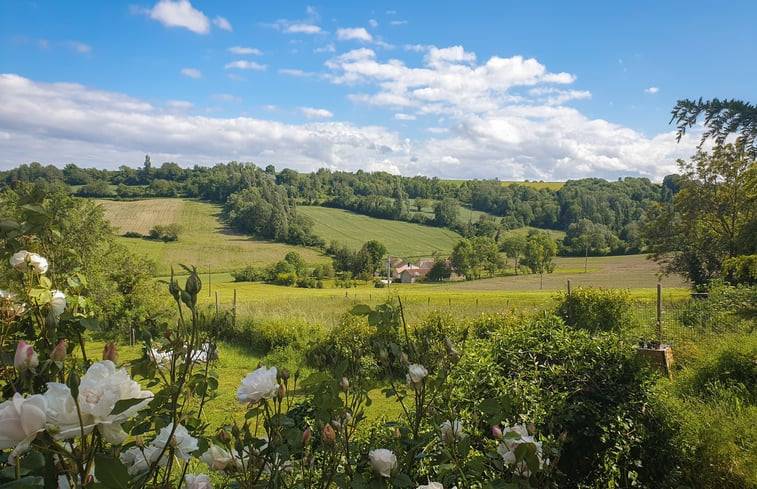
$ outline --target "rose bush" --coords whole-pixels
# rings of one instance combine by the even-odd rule
[[[378,483],[410,488],[426,480],[431,489],[456,486],[466,488],[485,478],[500,477],[513,481],[523,479],[517,469],[496,461],[498,445],[489,437],[488,428],[465,422],[471,429],[463,433],[459,407],[453,404],[450,376],[464,353],[446,335],[436,335],[432,341],[398,331],[401,308],[385,305],[373,310],[364,306],[370,327],[377,328],[365,350],[378,351],[378,357],[366,361],[360,348],[352,348],[334,369],[314,373],[302,380],[284,368],[261,366],[242,378],[235,395],[248,408],[243,421],[221,427],[211,437],[201,415],[206,400],[219,385],[209,367],[217,348],[196,307],[201,282],[195,268],[185,268],[189,275],[184,289],[171,277],[168,289],[178,310],[177,322],[143,330],[145,356],[131,363],[131,372],[119,364],[116,343],[107,342],[101,361],[90,361],[83,346],[83,329],[94,322],[86,298],[46,277],[46,260],[27,252],[14,255],[13,266],[25,272],[18,296],[3,295],[3,303],[29,303],[22,313],[2,316],[11,330],[35,333],[35,343],[14,342],[14,376],[7,381],[8,390],[18,392],[0,406],[0,449],[12,449],[8,459],[15,462],[20,455],[22,467],[30,446],[43,455],[39,467],[61,486],[110,488],[173,487],[208,488],[216,478],[225,486],[253,489],[264,487],[343,488],[365,489]],[[406,419],[361,430],[376,368],[383,368],[390,387],[385,392],[400,404]],[[187,473],[198,461],[207,465],[212,475]],[[32,472],[23,472],[19,483],[35,486]],[[81,284],[79,276],[65,284]]]

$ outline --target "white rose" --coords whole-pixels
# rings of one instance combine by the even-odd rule
[[[52,296],[49,303],[50,305],[50,311],[54,317],[58,318],[62,314],[65,309],[66,305],[66,297],[64,293],[58,290],[51,290]]]
[[[407,381],[408,386],[414,390],[418,390],[427,376],[428,372],[426,368],[422,365],[418,364],[412,364],[408,366]]]
[[[450,442],[456,439],[462,439],[465,435],[462,430],[462,426],[458,420],[448,420],[443,422],[440,426],[441,435],[443,440]]]
[[[211,445],[210,448],[199,457],[201,461],[205,463],[212,469],[222,471],[241,468],[239,460],[233,454],[226,450],[215,445]]]
[[[145,447],[133,447],[126,451],[121,453],[120,458],[121,462],[126,466],[129,474],[134,475],[142,472],[146,472],[152,463],[151,459],[159,453],[160,449],[150,445]]]
[[[25,250],[21,250],[11,256],[10,261],[11,266],[17,270],[21,272],[25,272],[28,270],[27,265],[26,259],[29,252]]]
[[[121,424],[147,405],[154,395],[149,391],[143,391],[138,383],[132,380],[124,369],[116,370],[115,365],[109,360],[103,360],[92,365],[80,380],[78,401],[82,414],[91,415],[99,430],[106,440],[114,444],[122,444],[127,434],[121,429]],[[118,400],[142,399],[142,401],[115,415],[111,414]]]
[[[237,389],[238,400],[241,402],[257,402],[263,399],[269,399],[274,397],[278,394],[279,387],[276,381],[277,369],[274,367],[267,369],[263,366],[248,374],[242,381],[242,385]]]
[[[44,274],[48,269],[48,264],[47,259],[35,253],[29,253],[26,259],[29,265],[39,274]]]
[[[208,475],[204,474],[200,474],[196,476],[192,474],[187,474],[185,478],[185,489],[212,489],[212,484]]]
[[[17,270],[24,273],[28,271],[28,267],[31,266],[33,270],[40,274],[44,274],[48,269],[48,264],[47,259],[36,253],[31,253],[25,250],[21,250],[13,255],[10,259],[10,264]]]
[[[444,487],[442,483],[429,481],[430,482],[426,485],[419,485],[417,489],[444,489]]]
[[[178,425],[174,431],[172,422],[162,429],[156,438],[151,444],[160,449],[168,445],[174,449],[174,456],[187,462],[191,457],[190,453],[198,449],[198,443],[197,439],[191,436],[183,425]],[[172,430],[174,435],[169,439]],[[157,451],[155,458],[159,453]]]
[[[11,465],[15,465],[15,460],[17,456],[25,452],[38,433],[45,429],[46,411],[46,402],[43,396],[38,394],[24,398],[20,393],[15,393],[13,398],[5,401],[0,406],[0,449],[15,447],[11,453],[8,460]]]
[[[525,461],[521,461],[520,463],[516,463],[517,459],[515,451],[520,444],[525,443],[533,444],[536,448],[536,455],[539,461],[540,468],[544,467],[544,462],[542,458],[542,442],[536,441],[533,436],[529,434],[526,426],[524,423],[503,429],[503,436],[502,441],[496,451],[502,456],[504,464],[513,467],[517,474],[523,477],[530,477],[531,473]]]
[[[387,449],[377,449],[369,452],[369,458],[372,468],[382,476],[385,477],[390,477],[392,471],[396,468],[397,460],[393,452]]]
[[[57,439],[68,439],[73,438],[82,434],[87,434],[91,432],[95,426],[92,415],[82,413],[82,418],[81,423],[77,412],[75,403],[69,387],[62,383],[50,382],[47,385],[47,390],[44,394],[47,406],[47,417],[46,426],[48,431]]]

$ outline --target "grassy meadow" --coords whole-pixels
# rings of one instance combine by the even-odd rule
[[[156,225],[180,224],[182,228],[177,242],[166,243],[136,238],[117,238],[127,247],[154,260],[158,266],[157,274],[163,276],[180,264],[197,265],[205,284],[202,300],[208,308],[231,311],[236,300],[236,313],[238,318],[287,318],[324,325],[333,325],[344,312],[356,303],[378,304],[398,295],[406,306],[409,317],[420,318],[437,309],[468,317],[483,313],[504,311],[514,307],[532,309],[547,307],[558,291],[565,290],[569,279],[573,286],[617,288],[630,289],[633,299],[651,303],[655,298],[657,281],[662,282],[665,297],[672,301],[688,295],[685,283],[678,277],[657,278],[657,265],[642,255],[628,256],[590,257],[587,262],[581,257],[557,257],[555,273],[543,275],[525,274],[485,278],[475,281],[434,284],[394,284],[388,288],[375,288],[372,283],[360,283],[351,289],[335,288],[333,281],[326,281],[324,289],[304,289],[257,283],[234,283],[229,272],[249,265],[262,266],[280,260],[290,250],[298,251],[310,265],[331,261],[328,257],[312,249],[253,239],[229,231],[220,220],[220,207],[213,204],[183,199],[148,199],[137,201],[101,201],[106,217],[120,234],[131,231],[146,234]],[[338,209],[301,206],[299,211],[315,220],[317,234],[357,247],[369,239],[377,239],[386,245],[390,254],[407,258],[430,256],[434,252],[449,253],[460,236],[449,230],[414,224],[373,218]],[[528,233],[526,228],[512,232]],[[553,231],[555,239],[562,233]]]
[[[220,219],[221,207],[215,204],[183,199],[162,198],[133,201],[121,201],[99,200],[99,204],[104,208],[105,216],[121,235],[128,232],[137,232],[145,236],[154,225],[180,224],[179,241],[166,243],[144,239],[119,237],[118,241],[134,252],[148,257],[157,264],[157,274],[168,275],[172,264],[176,269],[178,264],[194,265],[203,270],[210,269],[215,272],[229,272],[249,265],[260,266],[276,262],[290,251],[296,251],[310,264],[330,262],[330,258],[312,249],[256,239],[229,230]]]
[[[297,212],[310,218],[315,222],[314,233],[328,241],[335,240],[357,250],[367,240],[377,240],[385,245],[390,255],[408,258],[430,256],[434,253],[449,254],[455,243],[461,239],[460,235],[448,229],[425,226],[413,223],[374,218],[344,210],[315,206],[298,206]]]

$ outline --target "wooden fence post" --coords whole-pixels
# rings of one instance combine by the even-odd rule
[[[661,296],[662,290],[661,283],[657,283],[657,340],[660,341],[662,340],[662,294]]]

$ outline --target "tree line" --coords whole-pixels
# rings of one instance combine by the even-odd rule
[[[535,188],[526,184],[505,184],[497,179],[457,182],[422,176],[404,177],[382,172],[348,172],[323,169],[310,173],[300,173],[287,168],[278,172],[272,164],[262,169],[254,164],[233,162],[206,167],[183,168],[171,161],[154,168],[148,155],[140,168],[121,167],[117,170],[83,169],[70,162],[62,169],[34,162],[0,173],[0,186],[10,187],[19,182],[34,182],[41,187],[70,190],[77,196],[107,198],[181,197],[197,198],[223,205],[225,218],[231,227],[241,232],[289,243],[325,247],[327,242],[312,233],[312,222],[297,213],[297,205],[319,205],[343,209],[378,218],[406,221],[452,229],[467,238],[488,236],[498,241],[502,232],[527,226],[565,231],[567,235],[559,253],[568,255],[593,255],[638,253],[647,245],[640,230],[643,217],[655,204],[669,202],[679,187],[679,175],[668,176],[660,186],[645,178],[628,178],[611,181],[593,178],[567,181],[559,190]],[[460,219],[461,210],[481,211],[477,219]]]

